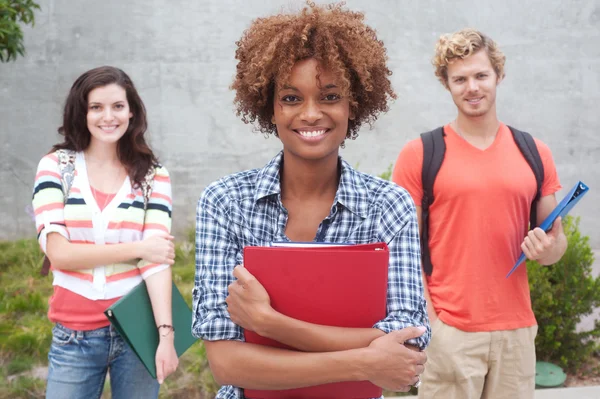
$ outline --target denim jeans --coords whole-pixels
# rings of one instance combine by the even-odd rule
[[[111,326],[89,331],[74,331],[57,323],[53,329],[52,342],[48,357],[49,361],[49,370],[46,394],[46,399],[96,399],[101,397],[107,372],[109,371],[112,399],[150,399],[158,397],[159,385],[157,380],[152,377],[130,347]]]

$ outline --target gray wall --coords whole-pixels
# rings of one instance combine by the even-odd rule
[[[42,0],[35,28],[25,30],[27,55],[14,63],[0,65],[0,186],[0,240],[34,235],[33,222],[24,209],[29,201],[37,162],[56,140],[62,105],[73,80],[87,69],[104,64],[119,66],[131,75],[147,105],[150,122],[150,141],[171,173],[174,187],[174,228],[181,233],[193,225],[195,203],[204,186],[223,175],[264,164],[281,147],[276,138],[265,139],[235,118],[232,102],[233,94],[228,88],[234,74],[234,43],[253,18],[282,10],[297,9],[303,1],[225,0],[189,1],[123,1],[117,0],[93,1]],[[394,162],[401,147],[418,133],[450,121],[456,114],[450,97],[434,77],[430,63],[434,43],[438,35],[468,26],[476,27],[493,37],[507,55],[507,76],[498,91],[498,111],[501,119],[541,138],[552,148],[562,184],[569,188],[581,178],[592,190],[573,213],[586,216],[581,225],[595,248],[600,248],[598,200],[600,196],[600,7],[599,1],[525,1],[521,0],[487,1],[435,1],[349,0],[350,8],[366,12],[367,22],[375,27],[388,48],[393,84],[399,96],[388,114],[381,116],[372,131],[364,127],[357,141],[347,143],[343,156],[363,171],[378,174]]]

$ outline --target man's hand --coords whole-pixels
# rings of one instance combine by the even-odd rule
[[[159,264],[167,264],[171,265],[174,264],[175,254],[174,244],[173,241],[174,237],[166,233],[162,233],[147,237],[143,240],[138,242],[139,248],[139,258],[143,259],[149,262]]]
[[[419,375],[423,373],[427,357],[425,353],[405,346],[405,341],[421,336],[426,331],[425,327],[409,327],[398,331],[394,331],[372,341],[368,348],[372,350],[377,359],[369,372],[369,380],[374,384],[387,390],[399,392],[408,392],[412,385],[416,384],[419,380]]]
[[[155,359],[157,375],[157,380],[161,385],[165,379],[177,369],[179,360],[174,346],[174,332],[171,331],[166,337],[161,336],[156,353]]]
[[[268,294],[264,288],[256,278],[241,265],[234,267],[233,275],[238,279],[228,286],[228,290],[229,294],[226,301],[231,320],[236,324],[244,329],[256,332],[260,334],[262,324],[273,310],[270,304],[270,299]]]
[[[544,232],[541,228],[537,227],[530,231],[521,244],[521,248],[527,259],[539,261],[543,264],[550,264],[543,261],[549,258],[553,258],[556,244],[560,235],[564,235],[563,228],[560,217],[558,217],[553,224],[551,229],[548,233]]]

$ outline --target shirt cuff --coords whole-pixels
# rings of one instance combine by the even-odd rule
[[[145,281],[149,277],[164,270],[169,268],[171,266],[167,264],[153,264],[142,260],[138,264],[138,268],[140,271],[142,277]]]
[[[234,323],[228,318],[220,317],[202,321],[199,321],[192,326],[192,335],[200,339],[208,341],[228,340],[245,342],[243,333],[243,329]]]
[[[397,331],[409,327],[415,327],[426,326],[426,331],[420,337],[412,339],[407,340],[406,343],[417,347],[423,351],[428,345],[431,337],[431,328],[428,320],[424,320],[424,322],[411,321],[397,320],[393,320],[385,319],[373,325],[373,328],[377,328],[386,333],[389,333],[393,331]]]

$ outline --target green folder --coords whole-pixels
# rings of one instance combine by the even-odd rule
[[[159,337],[145,281],[137,286],[107,309],[104,313],[118,332],[133,350],[144,365],[152,377],[156,379],[156,369],[155,356],[159,341]],[[172,289],[172,318],[175,331],[175,347],[177,355],[181,356],[197,339],[191,335],[192,312],[174,283]]]

